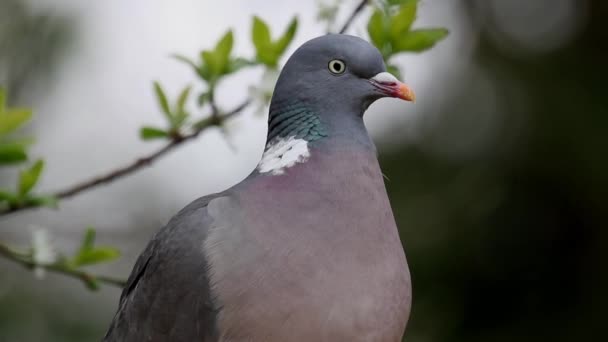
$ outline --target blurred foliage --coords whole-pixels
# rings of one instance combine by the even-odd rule
[[[65,264],[72,268],[77,268],[82,266],[96,264],[111,261],[116,259],[120,256],[120,252],[115,248],[107,246],[95,246],[96,231],[92,228],[88,227],[85,233],[80,247],[77,252],[73,257],[64,259]]]
[[[451,152],[451,141],[466,140],[479,129],[476,123],[454,125],[478,110],[481,119],[488,116],[484,89],[476,86],[474,73],[460,74],[452,79],[446,102],[421,115],[434,123],[424,129],[422,141],[381,155],[383,170],[390,178],[387,187],[406,249],[413,279],[414,294],[412,314],[405,341],[585,341],[602,340],[608,297],[605,293],[608,283],[606,270],[608,231],[608,167],[606,131],[608,127],[608,99],[605,94],[605,83],[608,78],[608,51],[597,42],[606,41],[607,2],[587,1],[588,17],[576,39],[552,52],[538,55],[514,54],[513,48],[494,38],[497,22],[474,1],[466,2],[472,22],[480,24],[479,41],[473,59],[496,90],[497,98],[492,111],[499,113],[497,133],[476,152],[463,156]],[[543,6],[539,11],[551,11]]]
[[[21,108],[7,108],[6,105],[7,98],[5,90],[0,87],[0,166],[5,166],[27,162],[28,158],[27,148],[34,142],[30,139],[14,138],[12,135],[23,125],[30,120],[32,113],[31,109]],[[33,165],[20,171],[15,191],[14,192],[0,188],[0,213],[19,209],[25,206],[43,206],[56,207],[56,200],[53,196],[32,194],[32,190],[38,182],[45,163],[41,160],[37,160]]]
[[[173,109],[170,105],[165,91],[159,82],[154,82],[154,89],[159,106],[169,125],[168,129],[148,126],[141,127],[140,137],[144,140],[160,139],[164,138],[178,142],[184,138],[186,134],[200,131],[212,125],[220,126],[227,113],[220,110],[215,102],[215,94],[219,81],[245,67],[261,65],[265,68],[264,77],[277,70],[277,66],[280,59],[293,39],[297,30],[298,21],[296,16],[292,19],[282,36],[275,41],[272,41],[269,27],[264,20],[257,16],[253,16],[251,40],[256,50],[256,58],[233,57],[232,52],[234,41],[232,30],[228,30],[216,44],[213,49],[200,51],[200,60],[196,62],[182,55],[173,55],[176,59],[190,66],[207,89],[198,95],[198,107],[202,109],[207,105],[211,108],[211,113],[196,121],[189,121],[190,114],[186,109],[191,87],[187,85],[180,93]],[[250,94],[251,98],[246,100],[245,104],[254,101],[262,102],[264,107],[270,99],[267,87],[252,87]]]
[[[0,88],[0,165],[8,165],[22,162],[27,160],[27,154],[26,149],[30,141],[26,139],[11,139],[10,134],[17,130],[21,126],[25,123],[30,120],[32,114],[31,110],[23,108],[7,108],[7,95],[4,88]]]
[[[39,278],[44,278],[46,271],[50,271],[79,279],[91,290],[98,290],[100,282],[123,286],[125,282],[124,280],[90,274],[81,269],[83,267],[112,261],[120,257],[120,253],[116,248],[108,246],[95,246],[95,239],[96,234],[94,228],[90,227],[85,231],[82,242],[78,250],[71,256],[58,252],[51,240],[46,229],[40,228],[33,232],[31,245],[26,249],[17,249],[6,245],[0,242],[0,256],[13,261],[27,268],[35,271],[35,275]]]
[[[1,0],[0,5],[0,84],[4,85],[14,98],[19,98],[27,86],[33,86],[32,81],[41,82],[55,66],[72,37],[73,23],[66,17],[59,17],[48,12],[39,11],[35,12],[28,5],[27,1],[19,0]]]
[[[448,33],[447,29],[443,28],[412,29],[412,25],[417,15],[419,0],[395,0],[391,1],[381,2],[382,6],[376,8],[370,18],[367,25],[367,31],[371,41],[381,52],[386,62],[388,71],[395,75],[396,77],[401,78],[399,68],[390,61],[391,57],[399,53],[406,52],[421,52],[430,49],[438,42],[445,38]]]
[[[242,68],[250,64],[250,62],[242,58],[234,58],[231,56],[234,40],[232,30],[228,30],[225,34],[217,43],[214,49],[208,50],[204,50],[200,52],[200,59],[198,63],[180,55],[176,55],[175,58],[184,62],[191,66],[202,80],[209,84],[210,88],[213,89],[220,78],[238,71]],[[205,101],[198,101],[201,105]]]
[[[297,18],[293,18],[288,26],[288,27],[281,37],[275,41],[272,41],[269,27],[261,18],[254,16],[253,21],[252,36],[252,40],[256,50],[256,61],[264,64],[269,67],[274,68],[278,66],[279,59],[284,53],[289,44],[294,38],[297,28],[298,23]]]
[[[189,97],[191,87],[187,86],[182,90],[174,107],[171,108],[164,90],[158,82],[154,82],[154,88],[159,105],[168,123],[169,127],[165,129],[155,127],[145,126],[140,130],[140,137],[144,140],[149,140],[161,138],[169,138],[174,137],[180,134],[180,130],[186,122],[190,115],[186,109],[185,104]]]

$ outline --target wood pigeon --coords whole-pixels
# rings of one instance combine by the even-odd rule
[[[331,34],[307,41],[289,58],[278,79],[269,110],[267,144],[257,168],[245,179],[226,191],[197,199],[178,213],[155,235],[137,261],[120,298],[119,308],[103,341],[261,341],[401,341],[410,312],[411,288],[409,271],[386,191],[375,148],[364,126],[363,113],[378,98],[393,97],[414,101],[414,92],[386,71],[382,56],[377,49],[362,39],[350,35]]]

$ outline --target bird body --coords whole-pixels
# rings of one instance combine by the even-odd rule
[[[373,47],[358,38],[340,35],[330,35],[309,41],[293,55],[282,72],[271,104],[267,147],[258,166],[246,179],[224,192],[198,199],[178,213],[153,239],[138,260],[122,294],[118,311],[104,341],[400,341],[409,315],[411,297],[410,274],[386,192],[375,148],[363,124],[362,116],[369,103],[403,86],[393,78],[386,81],[381,57]],[[338,59],[356,76],[337,74],[338,66],[327,68],[327,62]],[[339,82],[347,82],[347,91],[337,89]],[[385,86],[382,95],[375,90]],[[335,93],[319,97],[325,91]]]
[[[206,245],[210,262],[217,267],[217,271],[211,273],[211,282],[217,290],[218,302],[223,303],[218,323],[225,333],[226,340],[245,341],[249,337],[256,341],[399,341],[409,310],[409,276],[403,251],[388,202],[379,168],[372,151],[340,150],[319,154],[312,148],[310,159],[291,168],[278,180],[271,176],[264,176],[242,186],[236,200],[240,205],[242,216],[231,227],[242,227],[242,231],[224,230],[220,227],[211,230]],[[252,268],[230,259],[231,252],[245,246],[246,262],[265,266]],[[331,171],[331,177],[316,177],[319,168]],[[221,203],[214,210],[212,201],[210,205],[211,212],[221,217]],[[273,215],[260,215],[271,207]],[[235,218],[225,217],[229,222]]]

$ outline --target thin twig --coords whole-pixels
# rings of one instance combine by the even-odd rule
[[[88,284],[95,282],[99,282],[123,288],[126,282],[125,280],[106,276],[93,274],[80,270],[68,267],[59,263],[44,265],[38,264],[23,254],[15,251],[6,245],[0,243],[0,255],[7,259],[19,264],[29,269],[39,267],[52,272],[59,273],[78,279]]]
[[[214,120],[216,120],[219,118],[220,114],[220,112],[217,106],[214,93],[215,93],[213,86],[209,93],[209,101],[211,108],[211,115]]]
[[[212,115],[209,119],[199,122],[196,126],[194,131],[188,134],[176,136],[168,143],[160,149],[146,156],[141,157],[127,165],[116,169],[110,172],[76,184],[51,194],[54,197],[58,199],[66,199],[103,184],[111,182],[128,175],[144,167],[151,165],[152,163],[177,147],[188,141],[192,140],[199,136],[203,131],[212,126],[217,126],[243,111],[249,105],[250,100],[243,101],[243,103],[227,113],[216,115]],[[37,207],[33,205],[27,205],[23,206],[10,208],[0,213],[0,215],[4,215],[20,211]]]
[[[362,0],[348,18],[339,32],[340,34],[344,34],[350,26],[355,18],[356,18],[365,7],[368,4],[369,0]]]
[[[142,167],[150,165],[153,161],[161,157],[173,149],[180,144],[196,136],[194,135],[190,135],[182,138],[173,139],[166,145],[159,150],[145,157],[140,158],[130,164],[98,177],[79,183],[64,190],[56,192],[53,196],[59,199],[64,199],[68,198],[99,185],[110,182],[116,179],[134,172],[135,171]]]
[[[223,115],[217,114],[217,109],[214,109],[213,119],[204,121],[204,123],[197,126],[195,131],[189,134],[177,136],[166,145],[157,151],[147,156],[140,158],[128,165],[117,169],[109,173],[75,185],[65,190],[56,192],[54,195],[57,199],[65,199],[102,184],[110,182],[132,173],[141,168],[152,164],[156,160],[168,153],[178,146],[199,136],[201,132],[210,127],[215,125],[219,125],[226,120],[241,112],[249,104],[248,100],[233,110]]]

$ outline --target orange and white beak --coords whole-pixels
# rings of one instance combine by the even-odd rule
[[[385,96],[403,99],[403,100],[415,102],[415,95],[413,91],[408,86],[401,82],[395,77],[391,74],[387,72],[381,72],[368,80]]]

